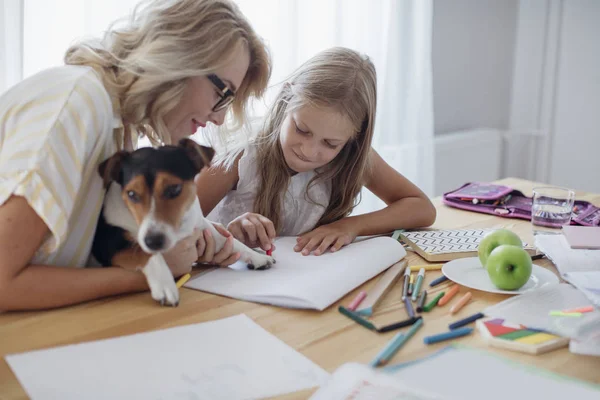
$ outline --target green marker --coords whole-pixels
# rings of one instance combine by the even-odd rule
[[[425,268],[421,268],[416,279],[415,285],[413,290],[412,293],[412,301],[416,302],[420,291],[421,289],[422,283],[424,279],[425,273]]]
[[[359,315],[353,311],[349,310],[343,306],[339,306],[338,311],[339,309],[339,312],[348,317],[359,324],[370,330],[375,330],[376,332],[377,328],[369,321],[364,319]]]
[[[436,306],[438,302],[445,294],[445,292],[441,292],[422,309],[426,312],[428,312]]]

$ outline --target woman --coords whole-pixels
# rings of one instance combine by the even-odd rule
[[[181,0],[164,2],[151,2],[137,9],[124,27],[112,26],[100,43],[82,42],[70,48],[65,55],[65,66],[49,69],[23,81],[0,97],[0,310],[53,308],[118,294],[148,290],[143,274],[116,268],[63,268],[90,266],[88,259],[95,228],[105,192],[97,170],[98,164],[119,149],[135,149],[138,135],[145,135],[155,144],[176,142],[208,124],[221,125],[229,108],[235,121],[242,124],[246,101],[252,96],[261,96],[267,85],[271,69],[267,50],[236,5],[227,0]],[[196,249],[197,236],[183,241],[166,257],[175,276],[187,271],[201,253],[204,261],[232,263],[231,247],[214,256],[209,237]]]

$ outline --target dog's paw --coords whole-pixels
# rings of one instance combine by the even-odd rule
[[[247,269],[258,270],[265,270],[270,268],[276,262],[274,258],[265,254],[262,254],[252,250],[252,254],[248,254],[245,258],[247,265]]]
[[[173,278],[172,274],[166,264],[161,265],[159,262],[150,262],[143,270],[150,288],[152,298],[161,304],[176,307],[179,303],[179,291]]]

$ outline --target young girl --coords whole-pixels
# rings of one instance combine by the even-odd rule
[[[335,251],[350,243],[359,235],[383,234],[397,229],[427,226],[435,221],[436,211],[429,199],[420,189],[387,164],[371,146],[376,113],[376,74],[374,66],[368,58],[350,49],[333,48],[320,53],[302,65],[283,86],[255,140],[241,150],[234,150],[225,156],[225,161],[200,174],[197,183],[202,208],[209,220],[221,223],[238,239],[251,246],[269,250],[274,236],[298,236],[295,251],[315,255],[323,254],[326,250]],[[384,209],[366,214],[349,217],[364,185],[388,205]]]

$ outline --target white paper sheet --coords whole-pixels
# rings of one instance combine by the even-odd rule
[[[79,400],[109,399],[113,400],[154,399],[220,400],[253,399],[278,395],[318,386],[327,379],[328,373],[256,324],[244,314],[225,319],[122,337],[6,356],[6,360],[30,397],[36,400],[44,399]]]
[[[559,311],[587,306],[591,304],[584,294],[569,284],[562,283],[549,286],[511,298],[486,308],[482,311],[486,316],[500,318],[532,328],[542,329],[566,337],[582,339],[588,339],[596,332],[600,331],[600,312],[597,308],[594,312],[586,313],[579,317],[560,317],[548,315],[552,311]]]
[[[600,271],[600,250],[571,249],[564,235],[560,234],[552,235],[536,235],[535,240],[536,247],[548,257],[556,266],[561,275],[571,272],[585,272]]]
[[[600,398],[600,386],[552,373],[546,370],[530,367],[481,350],[461,347],[450,347],[437,354],[414,363],[410,363],[400,368],[392,366],[387,369],[394,377],[408,384],[415,390],[425,390],[450,398],[464,400],[484,400],[531,399],[558,400],[570,399],[585,400],[596,400]]]
[[[297,240],[292,237],[282,237],[275,240],[276,250],[274,256],[278,262],[270,269],[265,271],[250,271],[244,266],[240,270],[234,266],[230,268],[219,268],[193,278],[184,285],[184,287],[244,300],[292,308],[303,308],[323,310],[355,288],[383,271],[406,256],[406,252],[399,242],[389,237],[376,237],[351,244],[334,253],[328,252],[319,256],[304,256],[292,250]]]

